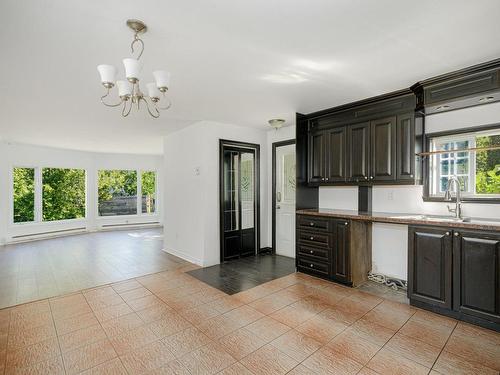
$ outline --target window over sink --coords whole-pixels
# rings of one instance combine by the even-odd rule
[[[464,198],[483,199],[493,198],[500,199],[500,147],[500,132],[500,128],[487,130],[438,136],[429,136],[428,151],[436,153],[429,155],[429,162],[428,189],[430,197],[439,198],[444,197],[449,178],[456,175],[460,183],[460,190]],[[455,193],[455,184],[452,189]]]

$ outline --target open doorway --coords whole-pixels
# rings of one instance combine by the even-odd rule
[[[296,174],[295,140],[285,140],[287,141],[277,142],[272,144],[272,246],[274,251],[277,255],[281,255],[289,257],[295,257],[295,208]]]
[[[220,185],[220,210],[221,262],[246,256],[255,255],[260,246],[259,235],[260,188],[259,173],[260,146],[256,144],[224,140],[220,140],[220,171],[219,175]]]

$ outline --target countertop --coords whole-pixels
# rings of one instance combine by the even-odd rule
[[[481,218],[468,218],[471,221],[461,222],[441,220],[437,217],[432,215],[400,213],[370,212],[363,212],[352,210],[343,210],[319,208],[321,209],[305,209],[296,211],[297,214],[305,215],[342,218],[365,221],[409,225],[415,224],[457,228],[485,230],[492,231],[500,231],[500,220]],[[426,218],[414,218],[417,216],[426,216]]]

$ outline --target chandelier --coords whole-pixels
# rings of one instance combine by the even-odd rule
[[[144,51],[144,41],[138,37],[147,31],[147,27],[142,21],[130,19],[125,24],[134,31],[134,38],[131,44],[132,55],[134,55],[136,46],[140,47],[136,58],[134,57],[123,59],[125,71],[126,80],[120,80],[116,81],[116,85],[118,89],[119,102],[115,103],[110,103],[106,101],[115,83],[117,68],[112,65],[98,65],[97,69],[100,75],[102,84],[106,90],[106,94],[101,97],[101,102],[108,107],[122,107],[122,116],[127,117],[133,108],[141,110],[141,102],[151,116],[157,119],[160,115],[160,110],[166,110],[170,108],[171,102],[165,95],[168,90],[170,79],[170,73],[162,70],[153,71],[154,82],[146,84],[148,95],[145,95],[141,90],[139,84],[142,67],[142,63],[139,61]]]

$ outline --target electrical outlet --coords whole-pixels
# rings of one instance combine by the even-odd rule
[[[387,195],[387,199],[391,201],[394,199],[393,193],[392,189],[391,191],[389,191]]]
[[[199,176],[201,172],[200,171],[200,167],[196,167],[195,166],[194,171],[195,176]]]

